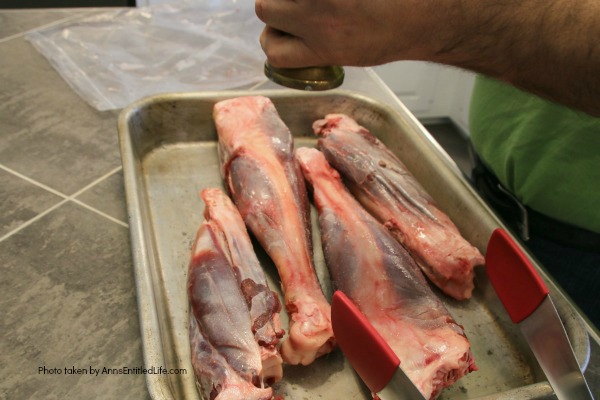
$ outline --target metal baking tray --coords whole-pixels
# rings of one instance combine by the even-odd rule
[[[191,244],[202,220],[203,204],[198,194],[204,187],[223,187],[218,167],[216,132],[212,117],[213,104],[223,99],[238,96],[262,94],[271,98],[282,118],[294,133],[296,146],[314,146],[316,141],[311,128],[312,122],[329,113],[346,113],[373,132],[402,160],[469,240],[484,253],[492,230],[502,225],[474,191],[455,165],[419,122],[407,111],[397,110],[365,96],[341,90],[317,93],[282,90],[266,91],[237,91],[157,95],[133,104],[121,113],[118,125],[128,209],[145,368],[162,367],[169,373],[146,375],[149,392],[154,399],[199,399],[190,359],[186,283]],[[512,324],[487,279],[483,267],[476,271],[476,288],[472,299],[464,302],[454,301],[438,292],[453,316],[465,328],[479,370],[468,375],[443,392],[439,399],[552,399],[553,393],[531,351],[517,328]],[[370,395],[338,349],[309,366],[284,366],[284,381],[276,386],[276,391],[287,399],[370,399]],[[589,356],[589,339],[581,321],[569,302],[541,270],[550,288],[581,365],[585,365]],[[331,298],[332,291],[320,247],[318,227],[313,209],[313,225],[317,274],[327,297]],[[272,289],[280,289],[276,268],[257,245],[257,251]],[[283,325],[287,325],[287,316],[282,312]]]

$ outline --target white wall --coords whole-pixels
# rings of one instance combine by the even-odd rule
[[[474,80],[474,74],[463,70],[431,63],[412,61],[402,61],[379,66],[374,68],[384,81],[417,118],[421,119],[442,118],[449,118],[468,134],[468,111]]]

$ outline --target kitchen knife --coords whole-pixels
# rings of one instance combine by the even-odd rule
[[[339,346],[352,366],[370,390],[382,400],[425,400],[425,398],[413,383],[400,368],[400,360],[388,344],[350,299],[340,291],[336,291],[333,296],[331,313],[334,335]]]
[[[533,265],[504,229],[497,228],[493,233],[489,241],[485,258],[488,277],[512,321],[517,324],[527,341],[559,400],[593,399],[592,395],[579,366],[562,323],[549,295],[549,291]]]

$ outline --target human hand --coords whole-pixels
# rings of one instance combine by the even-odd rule
[[[497,78],[544,97],[600,117],[600,41],[600,2],[595,0],[573,2],[569,0],[514,0],[502,1],[456,0],[437,1],[431,0],[255,0],[256,15],[267,24],[259,40],[271,66],[288,68],[332,65],[355,66],[371,66],[399,60],[417,60],[435,62],[462,68]]]
[[[271,65],[278,67],[300,67],[330,65],[344,65],[365,66],[376,65],[401,59],[424,59],[436,31],[430,27],[433,22],[432,17],[440,14],[439,5],[437,10],[430,10],[430,1],[399,0],[255,0],[256,15],[267,25],[260,38],[261,45]]]

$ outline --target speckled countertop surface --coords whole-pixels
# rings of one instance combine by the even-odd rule
[[[90,369],[142,367],[143,361],[120,156],[116,128],[118,111],[98,112],[81,100],[24,37],[26,32],[35,28],[99,11],[78,9],[0,10],[0,259],[0,307],[2,311],[0,349],[0,399],[70,399],[79,398],[138,399],[149,398],[144,374],[90,374]],[[594,342],[591,361],[586,374],[594,391],[598,393],[600,385],[600,349]],[[69,374],[64,370],[72,367],[86,369],[88,373]]]

